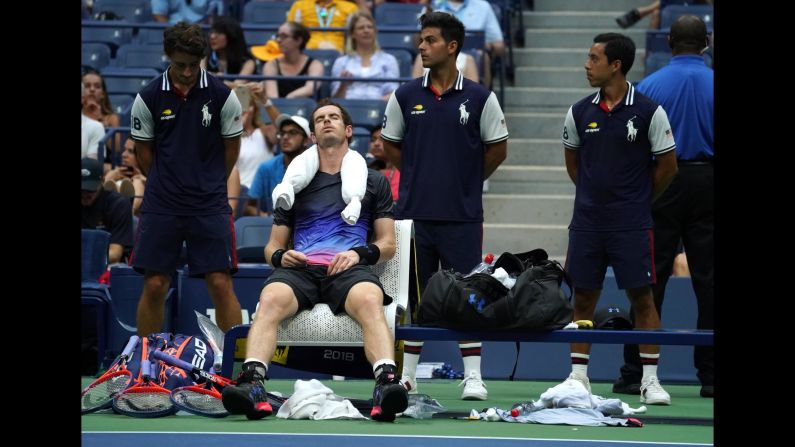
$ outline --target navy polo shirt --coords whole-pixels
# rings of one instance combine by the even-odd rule
[[[202,69],[197,82],[185,97],[174,91],[168,75],[169,69],[151,82],[139,92],[132,107],[131,136],[136,140],[153,142],[153,161],[147,179],[146,189],[141,211],[172,215],[200,215],[221,214],[230,212],[227,195],[225,152],[223,140],[236,137],[242,133],[241,106],[235,94],[219,80]]]
[[[677,147],[677,160],[686,161],[711,159],[714,154],[714,71],[705,64],[703,57],[696,55],[673,56],[669,64],[645,78],[638,85],[636,89],[660,104],[668,114],[671,126],[676,137]]]
[[[653,182],[653,155],[659,155],[676,149],[673,135],[664,109],[647,97],[637,91],[628,81],[628,90],[624,98],[608,113],[600,106],[602,92],[598,92],[583,99],[571,106],[567,114],[563,129],[563,143],[566,150],[576,150],[578,163],[574,212],[569,228],[573,230],[596,231],[647,230],[653,227],[651,215],[651,197]]]
[[[483,222],[482,192],[485,145],[499,142],[509,138],[503,113],[494,93],[479,84],[464,78],[460,70],[454,86],[439,96],[432,89],[428,72],[423,76],[402,85],[391,95],[385,111],[382,133],[383,140],[402,144],[399,192],[395,215],[399,219],[435,220],[465,222]]]

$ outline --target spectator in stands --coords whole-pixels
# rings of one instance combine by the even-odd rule
[[[376,382],[373,394],[373,408],[370,415],[376,421],[393,422],[396,414],[408,408],[407,390],[400,384],[394,357],[394,341],[385,320],[383,306],[393,301],[384,292],[378,277],[372,272],[370,265],[389,260],[394,256],[396,247],[392,200],[386,180],[375,171],[369,170],[367,193],[362,201],[363,212],[353,231],[339,216],[346,204],[341,200],[341,167],[353,130],[352,121],[345,108],[325,99],[313,111],[311,129],[315,131],[321,172],[316,174],[309,187],[296,197],[296,202],[290,211],[276,210],[269,241],[265,249],[265,257],[275,269],[266,282],[259,299],[260,309],[249,332],[243,370],[237,379],[238,385],[225,387],[222,396],[223,405],[232,414],[245,414],[248,419],[259,419],[271,414],[264,386],[269,363],[275,352],[277,327],[284,320],[319,303],[327,303],[335,314],[345,312],[363,328],[366,359],[372,364]],[[373,229],[372,243],[368,243],[368,234]]]
[[[383,144],[381,137],[382,128],[376,127],[371,131],[370,146],[370,153],[374,159],[380,161],[384,166],[377,169],[389,180],[389,182],[394,202],[398,200],[398,196],[400,176],[400,172],[391,162],[384,151]],[[370,165],[371,168],[376,169],[374,166]]]
[[[82,103],[82,108],[83,114],[101,123],[105,129],[119,127],[120,123],[120,118],[118,114],[114,112],[108,96],[104,78],[95,70],[91,69],[84,72],[82,76],[82,82],[85,88]],[[121,145],[121,135],[117,133],[112,141],[109,139],[106,143],[105,170],[107,171],[110,167],[110,162],[114,157],[113,150],[119,150]]]
[[[98,150],[99,144],[105,133],[102,123],[91,118],[82,113],[81,116],[81,158],[98,158]]]
[[[463,51],[461,51],[456,59],[456,68],[463,73],[464,77],[473,81],[474,82],[480,82],[480,79],[477,65],[473,56]],[[418,77],[423,76],[429,70],[423,67],[423,62],[420,54],[417,54],[412,70],[412,77]]]
[[[142,336],[162,330],[165,297],[184,242],[187,247],[188,261],[191,275],[204,277],[215,309],[218,326],[224,331],[242,322],[241,308],[232,288],[231,274],[237,270],[233,228],[227,190],[227,180],[232,172],[239,153],[242,129],[240,104],[233,92],[220,81],[201,68],[201,59],[207,55],[208,41],[199,25],[180,22],[164,31],[164,52],[172,62],[166,71],[148,84],[139,92],[133,105],[131,135],[134,140],[138,166],[148,179],[132,264],[136,271],[145,273],[144,286],[137,310],[137,331]]]
[[[288,12],[286,20],[296,22],[310,28],[318,27],[323,28],[344,28],[348,25],[350,16],[360,10],[356,3],[343,0],[296,0]],[[312,49],[335,49],[340,52],[344,51],[345,39],[344,32],[328,31],[314,31],[305,47]]]
[[[241,149],[236,165],[240,173],[240,184],[250,189],[254,176],[259,165],[264,162],[273,158],[275,152],[269,144],[266,135],[271,133],[275,141],[275,126],[271,124],[265,125],[260,116],[258,101],[247,86],[238,86],[234,90],[241,104],[242,113],[241,118],[243,125],[243,134],[241,138]]]
[[[131,208],[129,201],[117,193],[106,191],[102,188],[103,170],[102,163],[92,158],[83,158],[81,162],[81,179],[82,229],[101,229],[110,233],[110,243],[108,255],[109,264],[123,262],[133,245],[133,222]]]
[[[279,27],[276,37],[281,55],[270,60],[264,65],[262,73],[265,76],[323,76],[324,72],[322,63],[305,54],[304,50],[310,38],[310,33],[307,27],[295,22],[286,22]],[[310,97],[314,95],[317,81],[309,81],[280,79],[264,81],[264,90],[266,98],[291,98]]]
[[[216,75],[231,74],[250,75],[255,73],[256,64],[249,52],[242,29],[237,21],[233,17],[221,16],[213,21],[209,35],[209,43],[212,51],[208,57],[203,60],[203,64],[208,71]],[[247,81],[241,80],[234,81],[226,80],[225,84],[231,88],[243,84]]]
[[[667,188],[677,171],[674,140],[665,110],[633,87],[625,78],[635,59],[635,44],[629,37],[616,33],[604,33],[594,38],[585,66],[586,76],[591,86],[601,89],[576,103],[568,110],[562,131],[566,166],[570,178],[576,186],[573,216],[570,226],[566,267],[574,289],[573,320],[593,320],[595,307],[600,295],[607,266],[612,265],[619,288],[625,290],[634,309],[635,327],[642,329],[657,329],[661,327],[658,313],[655,308],[650,285],[655,284],[652,269],[652,230],[651,205]],[[660,385],[657,375],[657,366],[660,355],[659,345],[646,344],[641,347],[643,370],[640,390],[642,403],[670,405],[671,397]],[[565,381],[578,381],[590,392],[588,370],[590,343],[571,343],[572,372]]]
[[[416,239],[417,279],[421,292],[441,262],[441,267],[466,273],[481,261],[483,209],[482,202],[482,184],[506,157],[508,133],[503,113],[495,95],[483,86],[466,79],[456,67],[456,60],[465,32],[464,25],[455,16],[440,12],[431,12],[421,16],[421,40],[418,48],[424,64],[430,70],[427,74],[402,85],[394,92],[386,107],[384,125],[381,136],[387,156],[401,173],[396,211],[398,219],[414,219]],[[480,375],[481,342],[459,342],[465,369],[463,399],[486,400],[487,391]],[[416,368],[423,342],[405,341],[403,379],[410,392],[416,392]],[[432,108],[431,116],[424,113]]]
[[[652,287],[656,312],[661,313],[667,282],[672,273],[681,242],[687,253],[686,269],[688,265],[692,272],[692,282],[698,303],[697,329],[714,329],[714,203],[713,167],[714,145],[714,71],[706,66],[701,53],[709,43],[706,24],[696,15],[686,15],[678,18],[670,28],[669,41],[673,56],[669,64],[645,78],[637,86],[637,90],[660,104],[668,114],[677,145],[675,153],[679,170],[671,185],[652,205],[651,213],[654,223],[654,259],[656,284]],[[639,394],[641,387],[641,359],[636,345],[625,345],[624,355],[625,364],[621,369],[621,377],[614,383],[613,392]],[[702,387],[700,394],[704,397],[714,397],[714,355],[712,346],[695,346],[694,361]]]
[[[255,175],[249,190],[249,195],[253,200],[248,204],[253,207],[257,207],[256,201],[260,201],[257,214],[268,217],[273,211],[273,205],[271,195],[274,188],[282,181],[286,169],[295,157],[301,153],[311,144],[309,123],[305,118],[297,115],[290,116],[282,113],[276,118],[275,123],[279,131],[277,135],[281,148],[281,152],[269,160],[260,164]]]
[[[346,41],[346,54],[337,58],[333,65],[331,75],[335,77],[370,78],[394,78],[399,77],[399,67],[396,58],[392,55],[381,50],[377,40],[377,30],[375,19],[366,12],[357,12],[351,16]],[[382,99],[386,101],[394,90],[398,87],[398,82],[333,81],[331,85],[331,96],[349,99]]]
[[[492,59],[503,55],[505,50],[503,34],[502,30],[490,3],[484,0],[432,0],[432,10],[450,13],[457,17],[464,25],[467,30],[474,30],[485,31],[485,51],[483,51],[483,64],[484,68],[483,83],[486,87],[491,88],[491,63]]]
[[[190,23],[208,23],[215,16],[219,16],[224,13],[222,0],[151,0],[151,7],[154,20],[158,22],[168,22],[172,24],[182,21]]]
[[[644,17],[651,15],[649,25],[649,29],[660,29],[660,20],[661,0],[655,0],[648,5],[630,10],[615,19],[618,25],[622,28],[627,28],[632,26],[642,19]],[[713,0],[694,0],[692,4],[713,4]]]
[[[125,141],[121,159],[121,163],[106,173],[105,176],[104,189],[108,191],[115,191],[128,198],[137,196],[133,201],[133,214],[137,216],[139,210],[145,187],[146,177],[143,175],[138,167],[135,154],[135,142],[129,136]]]

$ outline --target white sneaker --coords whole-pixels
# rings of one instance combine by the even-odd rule
[[[659,382],[659,379],[655,376],[649,376],[643,378],[641,382],[640,393],[640,402],[653,405],[671,405],[671,399],[669,393],[664,390]]]
[[[464,385],[464,388],[461,399],[465,400],[486,400],[488,397],[488,393],[479,372],[475,371],[471,371],[469,376],[463,379],[459,386]]]
[[[574,372],[571,372],[570,374],[564,382],[571,380],[575,380],[578,381],[583,384],[586,389],[589,393],[591,393],[591,389],[589,379],[587,376],[583,376],[578,374]]]
[[[407,390],[409,394],[416,394],[418,393],[416,381],[412,377],[407,375],[403,375],[400,382]]]

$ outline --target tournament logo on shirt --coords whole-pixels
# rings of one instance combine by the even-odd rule
[[[600,128],[598,127],[598,123],[594,122],[592,122],[587,125],[587,129],[585,129],[585,133],[595,133],[600,131]]]
[[[412,111],[411,112],[412,115],[416,115],[425,114],[426,111],[425,110],[423,105],[422,104],[418,104],[414,106]]]
[[[165,109],[165,110],[161,112],[161,120],[167,120],[174,119],[176,116],[171,109]]]

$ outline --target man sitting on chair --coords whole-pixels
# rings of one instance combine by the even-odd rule
[[[368,170],[367,187],[358,221],[355,225],[347,225],[339,215],[346,205],[342,198],[340,170],[353,131],[351,117],[343,107],[328,100],[321,100],[313,112],[309,127],[319,152],[319,170],[307,187],[297,194],[291,210],[276,209],[270,239],[265,249],[265,257],[275,269],[266,282],[259,299],[259,309],[248,335],[245,361],[236,386],[226,386],[222,396],[223,405],[232,414],[244,414],[250,419],[259,419],[272,414],[264,385],[270,360],[274,354],[277,341],[277,326],[284,320],[319,303],[327,303],[334,314],[345,312],[363,327],[365,356],[373,366],[376,381],[371,418],[380,421],[393,421],[396,415],[407,408],[407,391],[399,382],[393,349],[394,341],[385,319],[383,306],[391,303],[392,298],[385,294],[378,277],[371,270],[370,266],[394,257],[396,246],[391,192],[387,179],[377,171]],[[369,231],[374,231],[373,243],[367,243]],[[287,246],[292,237],[293,250]]]

